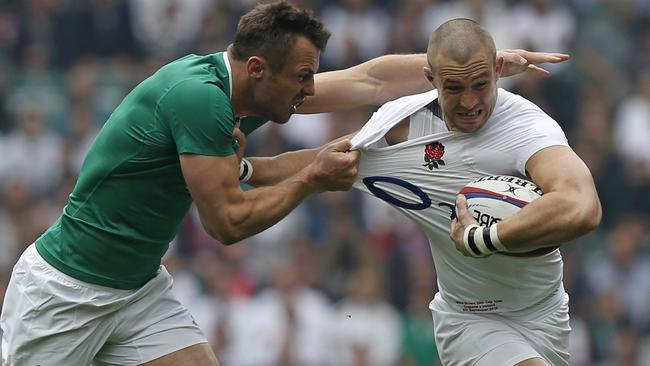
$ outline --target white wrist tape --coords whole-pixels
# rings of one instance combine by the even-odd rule
[[[244,158],[243,157],[240,163],[239,178],[240,183],[241,182],[247,182],[250,178],[251,177],[253,172],[253,168],[252,165],[248,159]]]
[[[495,224],[487,228],[474,224],[466,228],[463,235],[463,243],[468,253],[475,257],[484,257],[499,251],[508,251],[498,238],[497,229],[497,225]]]
[[[499,224],[494,224],[489,227],[489,238],[493,246],[499,251],[507,252],[508,250],[498,237],[498,232],[497,225]]]

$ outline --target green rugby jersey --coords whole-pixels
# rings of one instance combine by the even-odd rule
[[[117,289],[133,289],[141,286],[157,274],[161,260],[191,204],[191,197],[181,172],[179,154],[188,153],[215,156],[227,156],[235,153],[238,146],[233,138],[235,118],[230,99],[231,91],[231,76],[225,52],[205,56],[189,55],[166,65],[132,90],[115,110],[97,136],[83,164],[77,183],[60,217],[36,242],[37,250],[46,261],[64,273],[80,280]],[[260,118],[248,118],[241,122],[242,131],[247,134],[267,121]]]

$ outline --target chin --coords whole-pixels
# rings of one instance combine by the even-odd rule
[[[283,124],[287,122],[291,116],[293,114],[289,113],[266,113],[265,118],[269,121],[271,121],[278,124]]]
[[[467,133],[471,133],[475,132],[479,130],[484,126],[486,121],[482,121],[482,122],[474,124],[468,125],[458,125],[457,130],[461,132]]]
[[[271,121],[278,124],[283,124],[287,123],[291,116],[292,115],[287,115],[289,116],[276,116],[272,118],[268,119]]]

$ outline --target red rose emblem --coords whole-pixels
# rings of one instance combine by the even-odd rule
[[[429,170],[438,169],[446,164],[442,158],[445,152],[445,147],[439,142],[433,142],[425,146],[424,158],[424,162],[423,166],[427,167]]]
[[[433,142],[435,143],[428,144],[426,145],[425,150],[425,157],[432,160],[437,160],[442,158],[444,154],[444,147],[441,143],[437,142]]]

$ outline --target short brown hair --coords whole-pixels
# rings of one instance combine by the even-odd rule
[[[242,62],[254,55],[262,55],[268,59],[272,69],[277,70],[281,69],[288,55],[288,51],[294,43],[296,36],[303,36],[310,40],[319,51],[323,52],[331,33],[326,30],[322,22],[310,10],[297,8],[286,1],[282,0],[258,5],[240,18],[232,48],[234,58]]]
[[[447,56],[460,62],[465,63],[474,54],[478,51],[485,50],[492,55],[492,60],[496,59],[496,49],[494,41],[491,35],[480,24],[473,20],[462,18],[457,18],[448,21],[439,26],[431,35],[428,46],[427,55],[430,67],[434,68],[433,62],[438,55],[442,52]]]

